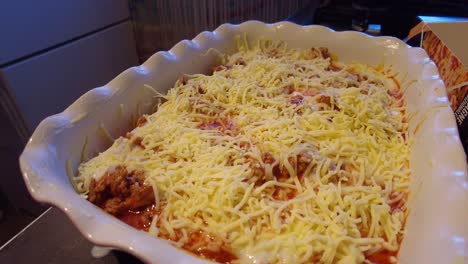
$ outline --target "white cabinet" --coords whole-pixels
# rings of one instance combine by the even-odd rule
[[[13,65],[0,69],[0,73],[6,81],[4,85],[16,102],[28,129],[32,131],[38,124],[45,117],[62,111],[80,96],[91,89],[105,84],[126,69],[137,64],[135,43],[133,39],[132,26],[130,22],[124,22],[94,34]]]
[[[13,1],[2,1],[0,8],[0,65],[8,63],[52,47],[61,43],[72,40],[81,36],[129,18],[128,4],[127,0],[17,0]]]
[[[62,111],[86,91],[105,84],[127,68],[138,64],[132,23],[129,19],[128,0],[14,0],[0,3],[0,112],[0,151],[0,160],[8,161],[1,164],[0,194],[5,195],[13,207],[26,209],[30,212],[35,211],[36,205],[27,193],[16,161],[29,136],[41,120],[48,116]],[[0,212],[4,205],[0,204]]]

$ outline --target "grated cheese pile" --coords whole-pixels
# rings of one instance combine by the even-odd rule
[[[145,184],[152,186],[156,197],[156,206],[161,211],[153,221],[150,233],[168,238],[180,246],[187,242],[191,233],[201,230],[222,241],[237,258],[239,263],[371,263],[366,257],[380,250],[397,251],[402,237],[407,210],[405,204],[409,188],[409,148],[404,106],[399,87],[388,70],[382,67],[374,68],[357,63],[341,64],[324,49],[314,48],[306,50],[289,49],[285,44],[263,40],[251,47],[239,39],[239,51],[227,57],[224,65],[217,68],[212,75],[195,74],[179,80],[165,97],[167,101],[159,106],[156,113],[146,116],[147,123],[132,130],[132,137],[140,137],[142,147],[135,146],[130,139],[121,137],[107,150],[79,167],[78,185],[85,193],[89,188],[91,178],[98,179],[107,171],[118,165],[125,165],[129,170],[143,170],[146,178]]]

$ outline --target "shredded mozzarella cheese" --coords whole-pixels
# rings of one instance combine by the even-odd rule
[[[240,50],[228,58],[226,65],[211,75],[196,74],[179,81],[164,97],[167,101],[161,104],[156,113],[146,116],[147,123],[134,129],[131,134],[142,139],[140,147],[132,145],[132,139],[120,138],[108,149],[79,167],[79,175],[75,180],[88,189],[92,178],[97,179],[113,166],[124,165],[130,170],[144,170],[147,183],[153,187],[160,212],[151,223],[150,233],[156,236],[163,234],[175,241],[177,230],[186,235],[180,240],[187,240],[187,234],[201,230],[222,240],[238,258],[239,263],[364,263],[367,255],[382,249],[397,251],[403,234],[406,211],[404,201],[409,189],[409,148],[404,108],[399,89],[387,71],[356,63],[340,64],[318,49],[303,50],[289,49],[284,44],[262,41],[252,48],[240,41]],[[266,161],[265,154],[272,156],[273,162]],[[392,208],[401,201],[402,207]],[[278,169],[286,176],[279,176]],[[108,132],[102,133],[111,138]]]

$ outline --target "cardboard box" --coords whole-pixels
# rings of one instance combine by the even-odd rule
[[[408,36],[408,43],[414,45],[418,45],[425,49],[429,56],[438,67],[440,76],[444,82],[447,89],[448,98],[455,115],[462,143],[467,154],[468,152],[468,18],[427,17],[425,16],[419,16],[421,22],[412,29]]]

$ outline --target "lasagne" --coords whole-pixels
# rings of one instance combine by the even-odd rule
[[[408,135],[404,99],[394,73],[382,66],[372,67],[357,63],[343,64],[325,48],[293,49],[283,43],[263,40],[251,46],[239,38],[239,51],[224,58],[221,65],[214,67],[211,74],[183,75],[166,95],[155,94],[165,99],[154,114],[141,116],[134,129],[116,140],[110,148],[80,165],[78,175],[73,180],[76,187],[88,200],[131,226],[167,240],[174,245],[203,258],[221,263],[396,263],[398,250],[404,233],[410,179]]]

